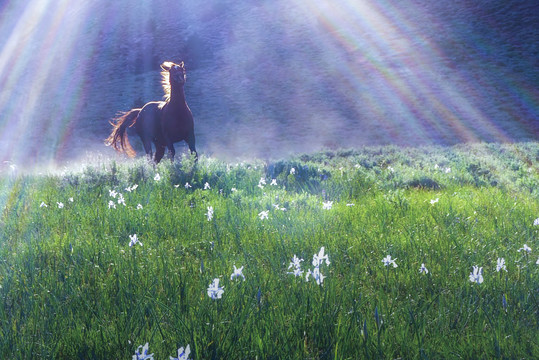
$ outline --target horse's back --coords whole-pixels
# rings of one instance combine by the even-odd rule
[[[164,104],[164,101],[156,101],[152,102],[149,102],[144,105],[141,110],[135,125],[137,133],[142,137],[144,136],[148,136],[152,139],[158,136],[160,131],[160,124],[161,110]]]

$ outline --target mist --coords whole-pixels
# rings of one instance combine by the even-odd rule
[[[253,158],[274,159],[295,153],[377,145],[451,145],[468,142],[509,142],[539,139],[538,42],[536,27],[538,20],[534,1],[457,1],[435,4],[426,0],[405,0],[396,4],[371,0],[317,2],[296,0],[250,1],[213,0],[202,3],[192,0],[179,2],[160,0],[138,4],[128,1],[58,1],[32,0],[25,3],[7,1],[0,5],[0,160],[26,167],[72,162],[96,153],[106,157],[117,155],[103,144],[111,129],[109,123],[115,114],[163,98],[158,65],[164,61],[184,61],[187,69],[186,98],[194,116],[197,147],[200,153],[228,160]],[[134,133],[128,134],[139,156],[143,155],[141,143]],[[185,144],[177,143],[177,151],[185,151]]]

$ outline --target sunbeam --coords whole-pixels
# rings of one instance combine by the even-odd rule
[[[498,7],[478,14],[477,6],[465,0],[452,4],[434,3],[423,0],[405,0],[401,2],[362,0],[329,1],[283,0],[252,2],[213,0],[204,3],[188,0],[180,3],[163,0],[135,4],[127,0],[105,1],[31,0],[27,2],[3,1],[0,20],[0,159],[32,166],[44,163],[70,160],[96,150],[112,154],[102,143],[110,129],[108,122],[117,113],[162,98],[158,65],[164,61],[185,61],[187,72],[186,96],[194,114],[199,147],[207,153],[229,158],[253,157],[274,158],[297,152],[312,152],[323,148],[354,147],[374,145],[451,145],[467,142],[511,142],[523,139],[536,140],[539,133],[539,92],[531,53],[501,27]],[[140,143],[134,140],[135,149],[141,150]],[[478,24],[469,23],[474,16]]]

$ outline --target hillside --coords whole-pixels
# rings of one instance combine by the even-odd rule
[[[146,344],[155,360],[168,359],[180,348],[190,345],[192,359],[353,359],[482,358],[533,359],[539,355],[537,289],[539,270],[539,146],[538,142],[511,144],[468,144],[449,147],[402,148],[394,146],[314,153],[268,163],[259,161],[230,163],[201,155],[197,165],[186,156],[181,162],[164,161],[155,167],[142,159],[124,162],[107,159],[53,175],[0,174],[0,358],[89,359],[129,359]]]
[[[61,161],[77,158],[86,150],[113,153],[101,145],[109,130],[108,121],[117,112],[161,98],[159,63],[165,60],[185,60],[188,70],[187,99],[195,117],[199,149],[222,158],[249,157],[275,158],[296,152],[311,152],[319,149],[391,144],[409,146],[434,144],[447,145],[468,142],[507,142],[539,139],[538,17],[533,0],[436,2],[421,0],[407,0],[396,3],[361,1],[338,4],[324,0],[316,5],[301,1],[230,1],[226,0],[169,2],[160,0],[138,5],[128,1],[58,2],[43,10],[19,4],[5,4],[0,20],[2,57],[0,77],[3,85],[0,99],[2,159],[31,164],[54,159]],[[20,133],[30,136],[24,147],[18,145]]]

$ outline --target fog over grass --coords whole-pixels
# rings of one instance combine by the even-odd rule
[[[53,160],[60,163],[82,157],[86,151],[114,154],[102,144],[110,130],[108,121],[117,113],[162,97],[158,64],[166,60],[187,62],[186,97],[195,117],[198,148],[203,153],[227,159],[259,157],[278,158],[296,152],[310,152],[324,148],[360,147],[368,145],[449,145],[467,142],[507,142],[535,140],[539,137],[537,20],[534,1],[454,1],[450,3],[413,0],[394,3],[369,1],[317,2],[297,1],[230,1],[224,0],[171,2],[162,0],[141,4],[126,1],[60,2],[50,3],[36,0],[25,3],[5,3],[0,16],[0,159],[31,167]],[[130,138],[141,155],[143,147],[133,133]]]

